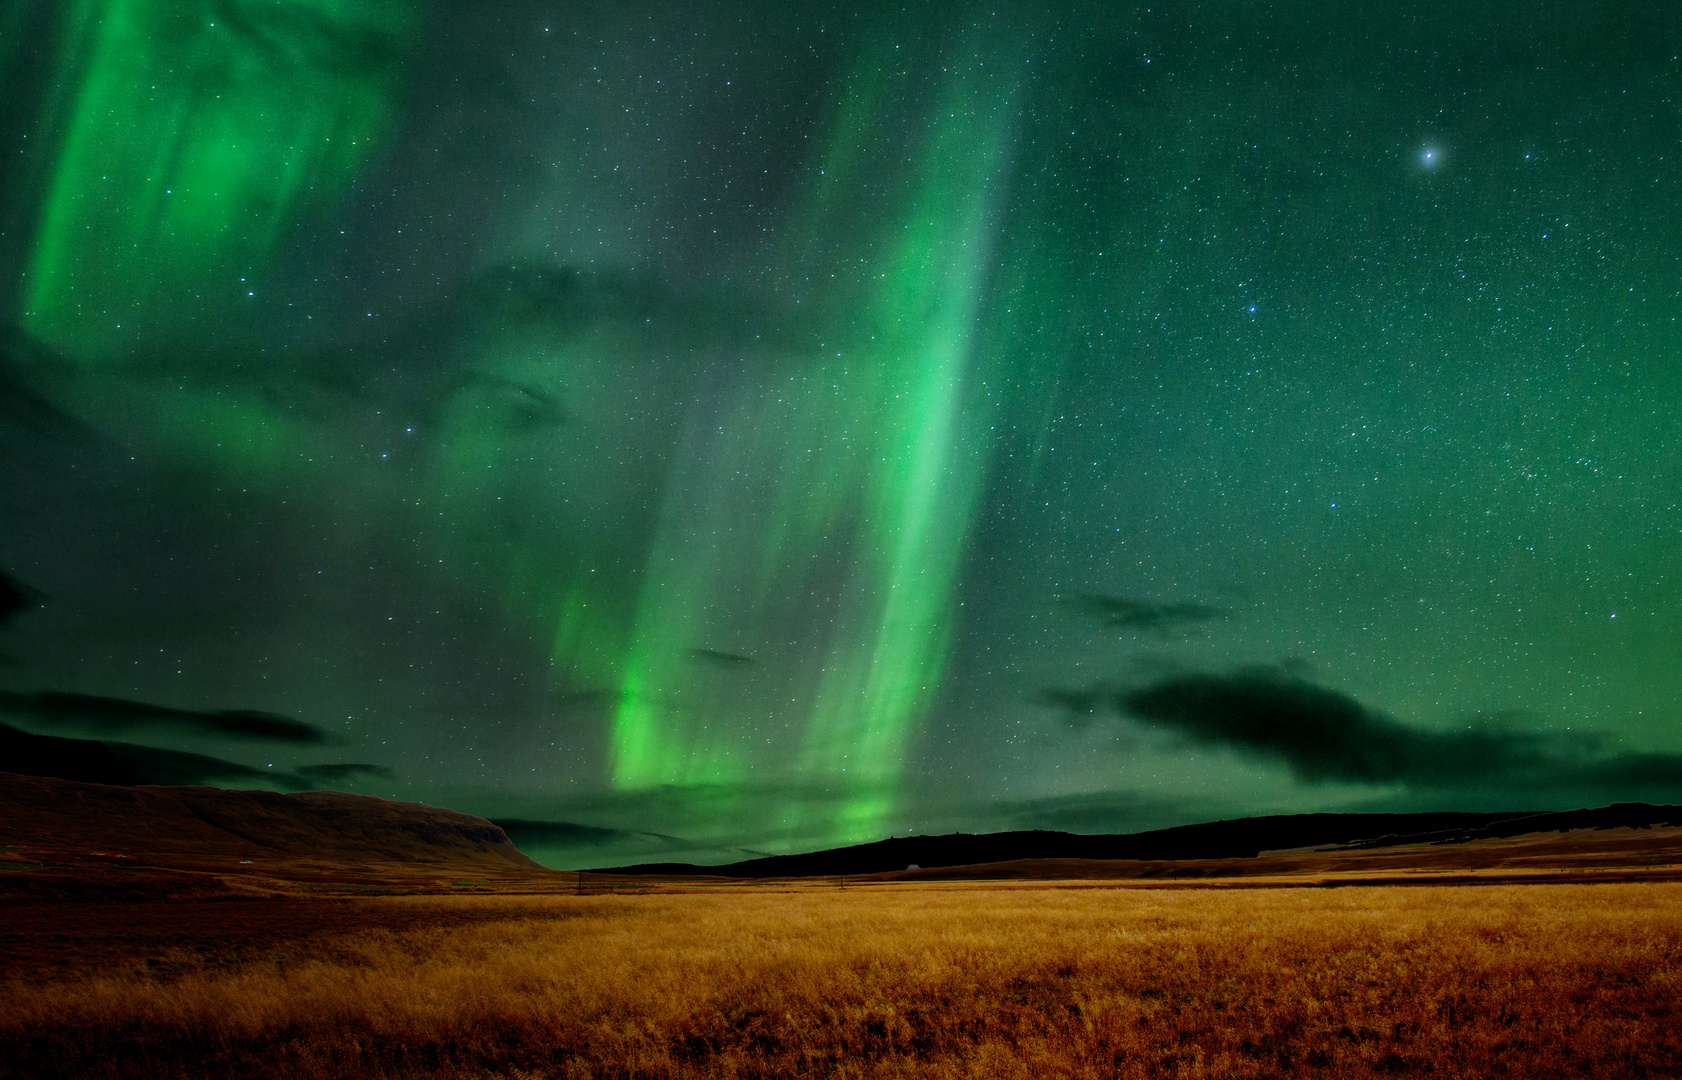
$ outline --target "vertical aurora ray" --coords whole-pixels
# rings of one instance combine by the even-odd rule
[[[946,117],[928,151],[913,201],[897,237],[883,238],[894,256],[880,276],[872,311],[876,356],[891,394],[881,401],[887,422],[871,456],[864,566],[825,664],[801,758],[806,770],[839,769],[843,799],[834,828],[838,840],[870,835],[891,811],[910,736],[938,687],[947,651],[954,583],[983,479],[985,412],[963,408],[974,359],[974,341],[993,243],[994,211],[1008,126],[1008,94],[986,95],[986,89],[959,75],[940,104]]]
[[[189,329],[195,317],[255,295],[279,239],[303,214],[336,198],[378,145],[387,126],[391,89],[412,18],[406,0],[193,0],[83,0],[67,20],[60,50],[81,73],[64,111],[63,137],[43,204],[22,298],[22,323],[29,332],[76,359],[92,361],[165,343]]]
[[[854,72],[810,201],[804,260],[822,251],[836,284],[812,299],[825,312],[811,352],[726,391],[719,402],[694,414],[673,474],[644,582],[612,732],[613,782],[622,791],[669,785],[785,784],[819,796],[792,799],[784,809],[783,827],[838,842],[874,835],[893,812],[912,736],[938,689],[948,646],[955,582],[985,476],[988,425],[977,386],[975,335],[990,277],[997,205],[1010,137],[1012,88],[972,49],[931,95],[875,58]],[[886,131],[918,131],[909,166],[900,165]],[[740,671],[696,658],[742,654]]]

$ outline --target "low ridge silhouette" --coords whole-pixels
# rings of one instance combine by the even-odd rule
[[[1234,819],[1122,835],[1085,835],[1041,830],[995,833],[897,837],[871,843],[802,854],[773,856],[716,866],[676,863],[640,864],[589,871],[604,874],[677,876],[702,875],[749,879],[874,874],[902,871],[913,863],[924,870],[1038,859],[1128,860],[1186,860],[1252,858],[1265,851],[1336,847],[1354,850],[1408,844],[1464,841],[1543,832],[1682,824],[1682,807],[1626,803],[1603,808],[1556,812],[1315,813]]]

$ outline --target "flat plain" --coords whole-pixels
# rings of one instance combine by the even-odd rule
[[[0,1059],[11,1077],[403,1077],[1656,1077],[1682,1074],[1682,884],[1671,882],[1420,885],[1133,886],[1097,881],[638,884],[639,892],[380,896],[150,902],[7,902],[0,946]]]

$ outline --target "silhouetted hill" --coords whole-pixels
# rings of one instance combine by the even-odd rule
[[[1194,860],[1252,858],[1265,851],[1352,845],[1357,848],[1503,837],[1535,832],[1682,824],[1682,807],[1621,804],[1607,808],[1556,813],[1513,813],[1311,814],[1262,817],[1213,822],[1124,835],[1084,835],[1047,831],[905,837],[805,854],[769,857],[710,867],[681,863],[644,864],[591,871],[608,875],[702,875],[744,878],[799,877],[875,874],[902,871],[913,865],[926,869],[1001,863],[1023,860]]]
[[[1635,803],[1620,803],[1598,808],[1504,816],[1498,820],[1479,827],[1463,827],[1402,834],[1386,834],[1370,839],[1349,842],[1350,848],[1367,849],[1427,843],[1451,843],[1509,837],[1542,832],[1563,832],[1581,829],[1647,828],[1654,826],[1682,825],[1682,806]]]
[[[260,790],[235,791],[209,787],[123,787],[0,773],[0,844],[50,856],[57,852],[80,861],[90,853],[107,853],[158,865],[252,868],[251,872],[332,865],[473,868],[498,871],[542,869],[513,846],[502,829],[481,818],[433,806],[339,792],[315,791],[286,794]]]

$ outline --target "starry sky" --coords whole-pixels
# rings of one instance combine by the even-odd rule
[[[0,22],[0,490],[0,721],[25,731],[103,740],[136,772],[160,782],[354,790],[485,814],[552,866],[790,852],[911,833],[1042,828],[1111,833],[1250,814],[1337,810],[1538,810],[1682,795],[1682,15],[1662,3],[920,3],[867,6],[422,0],[21,0]]]

